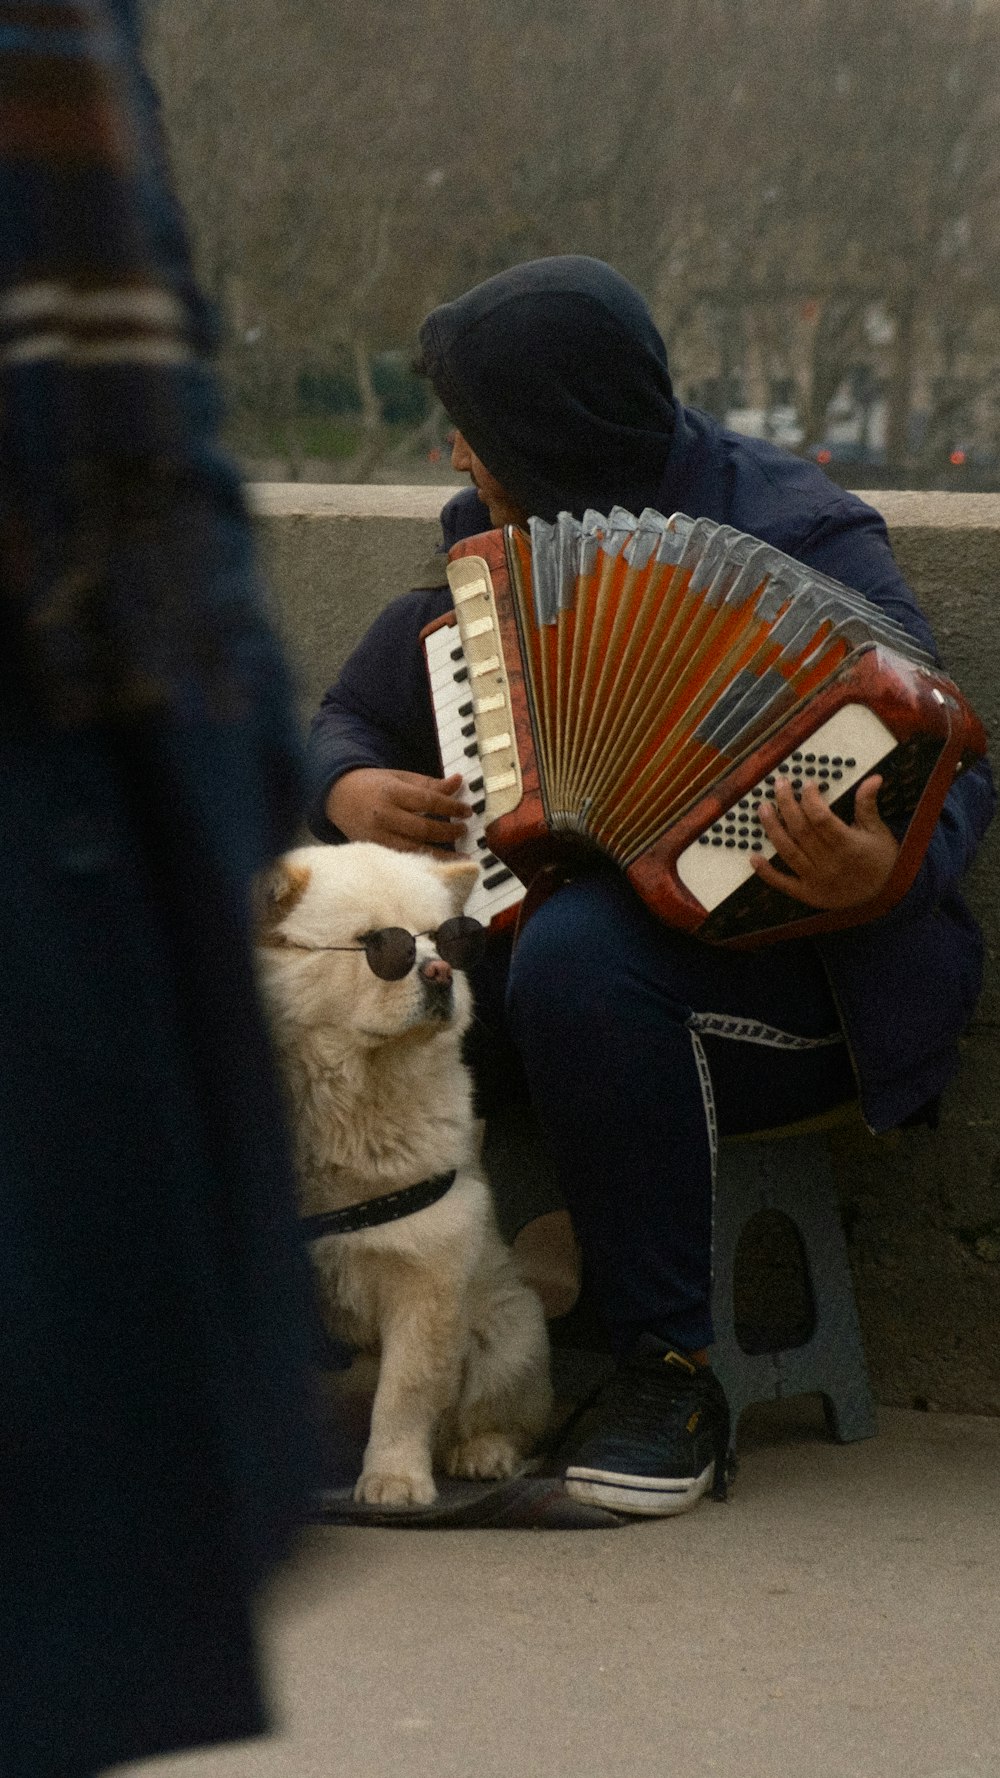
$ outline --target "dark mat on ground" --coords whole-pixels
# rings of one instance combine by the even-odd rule
[[[359,1364],[330,1381],[325,1392],[327,1403],[324,1480],[314,1499],[314,1519],[327,1523],[415,1528],[608,1529],[624,1523],[620,1515],[574,1500],[567,1495],[559,1473],[546,1472],[546,1458],[538,1457],[520,1474],[507,1480],[479,1481],[437,1477],[438,1497],[429,1507],[390,1507],[357,1502],[352,1497],[367,1440],[373,1382],[372,1367]],[[553,1351],[553,1379],[556,1397],[553,1436],[608,1371],[607,1354],[563,1348]]]

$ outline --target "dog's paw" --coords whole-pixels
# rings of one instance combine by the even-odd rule
[[[354,1499],[359,1503],[397,1507],[430,1505],[436,1499],[437,1491],[430,1476],[417,1473],[407,1475],[371,1471],[362,1473],[354,1489]]]
[[[448,1475],[482,1479],[504,1479],[513,1476],[520,1466],[520,1453],[510,1436],[498,1433],[480,1433],[456,1442],[445,1455],[445,1465]]]

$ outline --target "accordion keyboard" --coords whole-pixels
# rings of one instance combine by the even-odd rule
[[[464,911],[486,925],[517,905],[524,898],[524,884],[490,852],[485,834],[488,779],[497,775],[496,760],[482,759],[476,725],[477,697],[457,625],[449,624],[434,630],[424,639],[432,701],[444,776],[462,773],[465,797],[475,810],[467,824],[464,837],[455,844],[455,853],[475,859],[480,867],[480,876]],[[500,772],[510,769],[501,763]],[[495,690],[486,696],[500,696]]]
[[[770,859],[775,853],[755,813],[759,804],[775,800],[775,786],[780,776],[788,779],[797,798],[807,783],[815,784],[824,798],[834,807],[897,748],[895,737],[871,710],[861,704],[848,704],[795,749],[681,853],[677,861],[677,876],[706,910],[711,912],[754,876],[751,860],[754,853]]]

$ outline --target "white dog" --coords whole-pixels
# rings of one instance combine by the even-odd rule
[[[463,974],[439,955],[436,938],[445,948],[476,877],[475,865],[356,844],[300,848],[280,861],[265,883],[258,941],[263,985],[288,1094],[304,1215],[371,1200],[456,1169],[455,1182],[436,1203],[374,1228],[326,1236],[313,1249],[336,1332],[356,1346],[382,1351],[370,1433],[355,1497],[374,1504],[429,1504],[436,1495],[431,1469],[437,1461],[451,1475],[510,1476],[545,1428],[551,1406],[546,1329],[539,1298],[523,1284],[496,1228],[489,1192],[477,1166],[470,1077],[460,1055],[461,1037],[471,1018],[471,993]],[[407,966],[395,980],[374,971]]]

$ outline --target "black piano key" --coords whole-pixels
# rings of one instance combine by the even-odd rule
[[[485,799],[480,799],[472,805],[475,814],[480,815],[484,813],[485,809]]]
[[[460,732],[465,738],[475,734],[475,722],[470,722],[470,723],[463,725]]]
[[[478,757],[478,747],[473,741],[463,749],[465,757],[471,758]]]
[[[457,713],[460,718],[466,718],[472,715],[473,711],[473,703],[470,699],[460,706]]]
[[[455,661],[463,660],[464,656],[464,650],[462,646],[458,646],[450,652],[450,658]]]
[[[490,890],[513,878],[513,872],[507,869],[503,869],[483,879],[483,888]]]
[[[464,682],[468,681],[469,676],[469,672],[467,667],[453,673],[453,680],[458,683]]]
[[[471,793],[475,793],[483,789],[484,783],[482,776],[468,782],[468,788]]]

